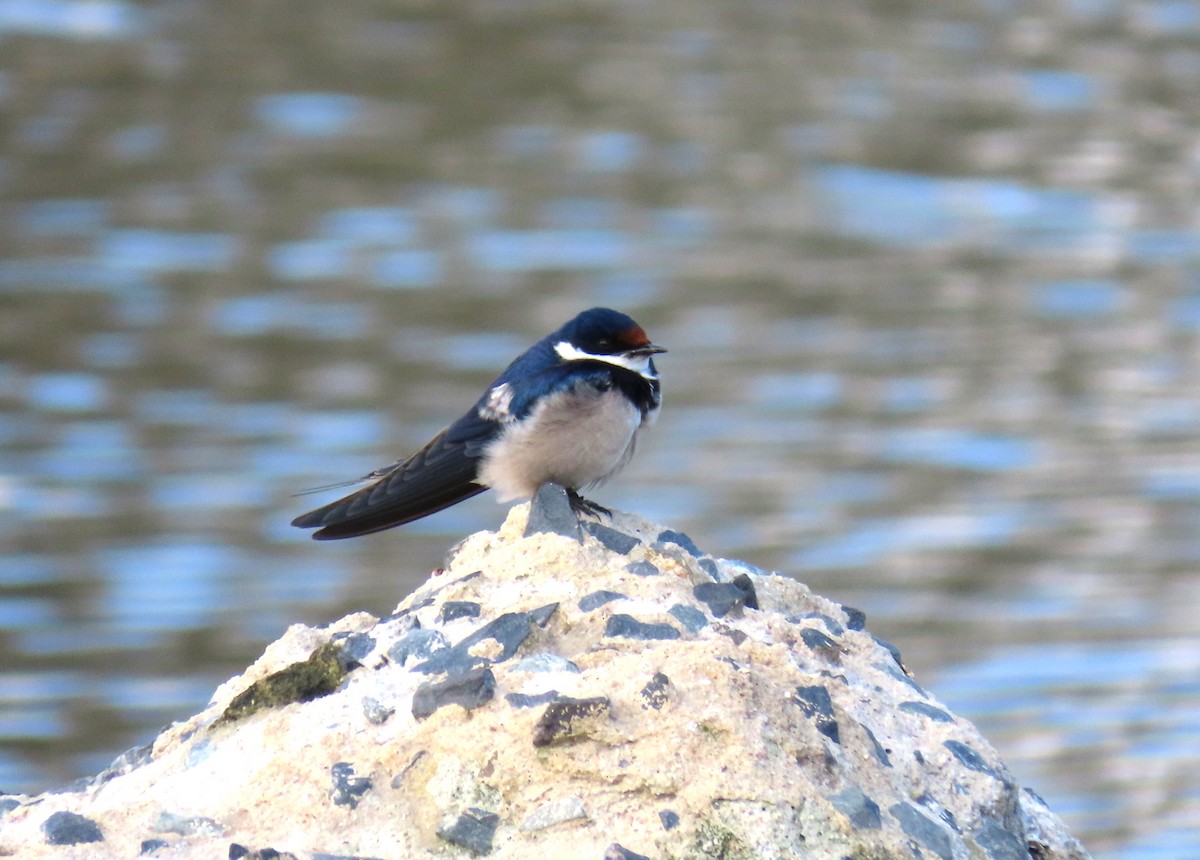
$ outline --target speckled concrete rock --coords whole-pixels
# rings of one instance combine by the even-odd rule
[[[30,798],[4,798],[0,853],[29,857],[193,857],[402,858],[442,857],[780,860],[798,858],[941,858],[947,860],[1066,860],[1088,856],[1037,796],[1020,788],[979,732],[934,700],[906,673],[894,650],[865,633],[863,614],[817,596],[798,582],[704,554],[685,536],[623,514],[564,534],[526,529],[529,506],[519,506],[497,533],[474,534],[459,546],[450,562],[383,620],[360,612],[321,629],[294,626],[242,675],[220,687],[206,711],[163,732],[148,748],[128,754],[82,789]]]

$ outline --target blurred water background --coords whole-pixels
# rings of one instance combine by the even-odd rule
[[[919,680],[991,738],[1020,781],[1042,793],[1100,859],[1196,858],[1200,843],[1200,5],[1196,0],[900,0],[613,3],[522,0],[285,2],[0,0],[0,789],[35,792],[95,771],[169,721],[189,715],[290,623],[330,621],[353,609],[385,614],[469,531],[497,526],[505,512],[488,495],[406,528],[348,543],[314,544],[287,521],[324,497],[292,498],[296,490],[362,474],[412,450],[460,412],[520,349],[584,307],[603,303],[632,313],[670,353],[660,360],[667,408],[631,468],[595,498],[687,531],[704,550],[793,574],[823,594],[865,609],[871,631],[897,644]]]

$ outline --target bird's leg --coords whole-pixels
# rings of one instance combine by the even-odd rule
[[[577,491],[571,488],[566,488],[569,503],[572,510],[577,514],[585,514],[597,517],[602,515],[606,517],[611,517],[611,510],[596,503],[583,498]]]

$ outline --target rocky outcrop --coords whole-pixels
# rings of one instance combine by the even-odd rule
[[[817,596],[794,580],[701,553],[686,536],[627,515],[579,526],[553,491],[540,496],[526,536],[529,506],[516,507],[498,532],[473,534],[456,549],[451,561],[384,619],[358,613],[321,629],[294,626],[243,674],[220,686],[209,706],[77,790],[0,800],[0,852],[26,857],[272,857],[283,851],[299,858],[670,858],[941,858],[945,860],[1064,860],[1088,856],[1037,796],[1019,787],[988,742],[917,684],[893,648],[866,633],[862,613]]]

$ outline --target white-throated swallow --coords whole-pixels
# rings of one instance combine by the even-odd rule
[[[548,481],[565,487],[575,511],[607,514],[607,510],[581,497],[579,491],[607,479],[621,469],[632,456],[639,434],[655,422],[661,403],[660,383],[652,356],[667,351],[651,342],[639,324],[625,314],[606,308],[594,308],[583,312],[529,348],[509,365],[467,413],[439,433],[414,455],[376,471],[353,483],[371,482],[360,490],[292,520],[294,527],[319,529],[312,537],[323,540],[356,537],[412,522],[491,488],[497,491],[500,503],[530,497]]]

